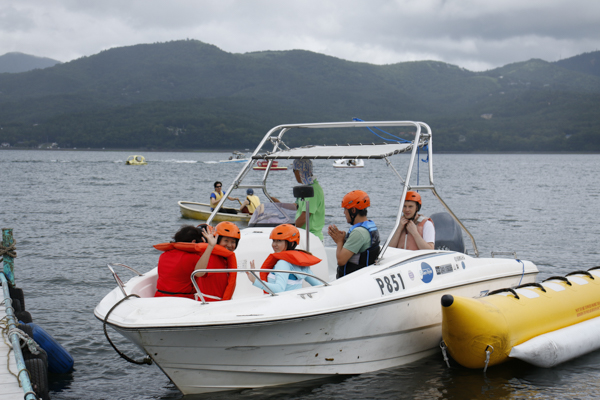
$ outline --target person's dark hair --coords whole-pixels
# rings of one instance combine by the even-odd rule
[[[367,214],[368,210],[366,209],[362,209],[364,210],[356,210],[356,214],[359,216],[367,216]]]
[[[204,238],[201,233],[201,229],[196,227],[192,225],[185,225],[180,228],[178,232],[176,232],[173,238],[175,242],[185,242],[190,243],[195,240],[197,244],[198,243],[205,242]]]
[[[222,187],[222,183],[220,181],[216,181],[214,184],[214,187],[215,189],[217,185],[221,185]]]
[[[286,241],[286,250],[293,250],[297,247],[297,243],[288,241]]]

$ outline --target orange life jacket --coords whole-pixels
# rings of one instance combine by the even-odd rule
[[[176,242],[172,243],[163,243],[152,246],[160,251],[167,251],[175,249],[191,253],[202,255],[208,246],[208,243],[197,243]],[[237,269],[237,262],[235,253],[220,245],[215,245],[210,255],[215,255],[223,257],[227,260],[227,269]],[[228,276],[228,283],[222,298],[222,300],[230,300],[232,296],[236,286],[237,273],[230,273]]]
[[[296,250],[288,250],[277,253],[273,253],[269,255],[261,267],[261,269],[273,269],[278,260],[283,260],[300,267],[308,267],[320,263],[322,260],[304,251]],[[267,281],[269,272],[261,272],[260,275],[261,280]]]
[[[419,250],[419,249],[413,236],[406,231],[406,226],[401,233],[398,243],[398,248],[406,249],[410,250]],[[425,222],[429,221],[433,222],[429,217],[418,215],[416,222],[417,229],[420,236],[423,237],[423,233]],[[406,243],[406,248],[404,246]]]

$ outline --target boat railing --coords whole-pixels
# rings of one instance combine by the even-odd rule
[[[272,273],[285,273],[290,274],[290,270],[261,269],[236,269],[208,269],[196,270],[192,272],[190,278],[198,296],[203,304],[209,304],[205,299],[205,296],[213,297],[208,295],[204,295],[201,291],[195,279],[196,275],[203,273],[231,273],[250,272],[262,284],[264,291],[268,292],[272,296],[277,296],[277,294],[272,291],[260,277],[259,274],[263,272]],[[293,271],[291,274],[309,276],[314,278],[321,282],[325,286],[331,286],[328,282],[321,278],[311,273],[307,273],[298,271]]]
[[[128,266],[124,264],[116,263],[111,263],[107,264],[108,269],[110,270],[117,284],[125,297],[127,294],[124,288],[124,284],[118,275],[113,268],[114,267],[123,267],[135,273],[139,276],[140,276],[144,275],[142,274],[133,268]]]

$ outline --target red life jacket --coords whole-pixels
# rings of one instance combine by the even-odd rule
[[[406,231],[406,226],[401,233],[398,243],[398,247],[403,249],[406,242],[406,249],[411,250],[419,250],[419,249],[413,236]],[[417,219],[416,224],[419,235],[423,238],[423,233],[425,222],[429,221],[433,222],[429,217],[418,215]]]
[[[173,243],[163,243],[155,245],[153,247],[163,252],[176,249],[190,253],[193,253],[201,256],[209,245],[206,243],[198,243],[177,242]],[[231,251],[220,245],[215,245],[210,255],[220,256],[226,259],[228,269],[237,269],[237,262],[235,254]],[[222,300],[230,300],[232,296],[236,286],[237,273],[228,273],[228,282],[222,297]]]
[[[283,260],[300,267],[309,267],[320,263],[322,260],[304,251],[298,250],[287,250],[277,253],[273,253],[269,255],[261,267],[261,270],[273,269],[278,260]],[[260,272],[260,279],[267,282],[269,272]]]

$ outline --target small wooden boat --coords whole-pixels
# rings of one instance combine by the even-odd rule
[[[183,201],[178,202],[182,216],[182,217],[191,219],[202,220],[207,220],[212,213],[210,204]],[[213,220],[219,222],[223,221],[242,222],[247,222],[251,219],[251,214],[239,212],[239,209],[234,209],[239,213],[233,214],[222,212],[217,212]]]
[[[336,168],[363,168],[364,166],[364,160],[360,159],[339,159],[334,162],[333,167]]]
[[[144,156],[138,155],[131,155],[133,156],[129,156],[125,162],[126,165],[147,165],[147,163],[145,160]]]
[[[261,161],[258,161],[256,166],[253,167],[254,170],[266,170],[268,165],[268,161],[264,160],[259,160]],[[272,165],[270,169],[271,171],[280,170],[286,170],[289,168],[286,166],[280,166],[278,165],[278,161],[273,161]]]

